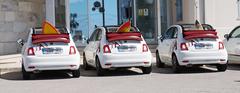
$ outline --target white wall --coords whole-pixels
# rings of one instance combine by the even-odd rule
[[[224,34],[228,33],[235,27],[239,25],[240,25],[240,20],[238,18],[237,0],[205,0],[205,21],[207,24],[211,24],[219,33],[219,36],[222,40],[224,35]]]

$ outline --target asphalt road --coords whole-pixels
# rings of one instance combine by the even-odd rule
[[[71,74],[60,72],[46,72],[35,75],[34,80],[22,80],[20,71],[14,72],[9,72],[1,75],[0,82],[0,93],[240,93],[240,65],[231,65],[229,69],[225,72],[217,72],[215,68],[201,67],[203,68],[191,68],[187,69],[182,73],[178,74],[172,73],[171,69],[170,67],[164,68],[158,68],[154,67],[153,72],[149,75],[145,75],[141,74],[141,70],[137,69],[124,70],[110,71],[106,76],[98,77],[94,69],[89,71],[81,70],[81,78],[71,78]]]

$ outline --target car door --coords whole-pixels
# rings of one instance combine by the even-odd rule
[[[84,49],[86,59],[88,63],[93,64],[94,60],[93,61],[94,57],[93,55],[94,49],[95,40],[97,33],[98,30],[95,30],[92,34],[89,40],[88,39],[88,44],[85,49],[85,51]]]
[[[93,61],[94,59],[93,64],[95,64],[96,60],[95,62],[95,56],[96,56],[98,51],[100,51],[100,43],[102,36],[102,29],[97,29],[97,31],[94,43],[93,48],[93,55],[92,53],[93,57]],[[94,65],[94,66],[95,66],[96,65]]]
[[[232,31],[227,39],[226,41],[225,39],[225,45],[229,55],[229,60],[232,61],[239,61],[240,59],[240,26],[236,28]]]
[[[176,27],[172,27],[170,28],[166,31],[164,35],[161,39],[159,45],[159,50],[160,56],[163,62],[171,62],[170,58],[171,58],[170,54],[171,56],[170,50],[171,52],[171,47],[174,45],[172,44],[175,39],[174,37],[173,39],[174,35],[176,37],[175,35],[176,29]]]

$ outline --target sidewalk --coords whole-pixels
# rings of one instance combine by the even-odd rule
[[[0,75],[3,73],[13,71],[20,71],[21,69],[21,54],[14,54],[12,55],[4,55],[0,56]]]

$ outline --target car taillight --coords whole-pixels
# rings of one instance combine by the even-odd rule
[[[180,47],[182,51],[187,51],[188,49],[187,45],[185,44],[187,43],[182,43],[181,42]]]
[[[223,42],[219,42],[219,50],[224,49],[224,45]]]
[[[103,48],[103,52],[106,53],[111,53],[111,51],[109,45],[104,45]]]
[[[70,46],[70,49],[69,54],[71,55],[76,54],[76,50],[74,46]]]
[[[35,55],[34,50],[33,46],[32,48],[31,46],[29,49],[28,47],[27,54],[30,55]]]
[[[148,48],[147,44],[143,44],[142,48],[142,52],[148,52]]]

